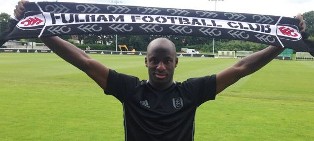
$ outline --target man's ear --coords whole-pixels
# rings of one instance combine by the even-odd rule
[[[145,66],[148,67],[147,62],[147,57],[145,57]]]

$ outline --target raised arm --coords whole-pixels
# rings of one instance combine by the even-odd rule
[[[224,90],[224,89],[238,81],[240,79],[248,75],[253,73],[261,68],[267,64],[283,51],[283,48],[279,47],[270,46],[260,51],[253,53],[253,54],[242,59],[238,62],[229,68],[228,68],[217,74],[216,79],[216,84],[217,82],[216,88],[216,92],[217,94]]]
[[[45,43],[45,45],[49,48],[55,53],[63,59],[76,67],[84,72],[98,84],[101,88],[105,90],[107,83],[107,79],[109,71],[109,69],[97,61],[91,58],[83,51],[72,44],[60,38],[55,36],[56,37],[45,37],[40,39]]]
[[[224,70],[216,75],[216,84],[217,82],[216,88],[216,92],[217,94],[224,90],[226,88],[238,81],[240,79],[246,76],[251,74],[260,69],[267,64],[276,57],[283,51],[283,48],[279,47],[270,46],[266,48],[251,55],[244,58],[231,67]],[[299,13],[299,15],[295,17],[300,20],[300,23],[301,31],[304,32],[306,27],[302,17]]]
[[[102,88],[105,90],[107,83],[107,79],[109,71],[109,69],[97,61],[89,57],[85,52],[78,48],[74,45],[58,37],[44,37],[40,39],[45,43],[45,45],[53,51],[59,56],[66,61],[70,63],[76,67],[84,72],[91,78]],[[23,0],[19,2],[14,11],[15,16],[17,19],[21,19],[21,15],[23,14],[24,10],[24,4],[28,2]]]

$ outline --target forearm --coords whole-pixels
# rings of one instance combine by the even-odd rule
[[[49,48],[55,53],[63,59],[68,62],[80,69],[83,70],[84,70],[85,66],[86,66],[84,62],[87,62],[83,60],[90,59],[90,57],[83,52],[83,51],[72,44],[56,36],[54,37],[42,37],[41,39],[45,44],[48,48]]]
[[[258,70],[267,64],[272,60],[278,56],[284,49],[280,47],[270,46],[266,48],[251,55],[244,58],[234,65],[234,67],[239,68],[243,69],[242,70],[240,75],[243,77],[247,75],[251,74]]]

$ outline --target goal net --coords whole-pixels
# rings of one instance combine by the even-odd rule
[[[217,58],[236,58],[236,52],[234,51],[218,51],[218,55]]]

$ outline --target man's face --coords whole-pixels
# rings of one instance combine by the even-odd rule
[[[152,44],[150,47],[147,52],[147,57],[145,58],[145,62],[146,66],[148,69],[149,77],[149,81],[154,87],[162,89],[169,87],[173,82],[173,77],[175,68],[178,62],[178,59],[177,59],[175,50],[171,43],[164,42],[160,42],[162,43]]]

